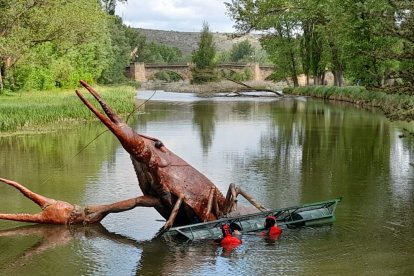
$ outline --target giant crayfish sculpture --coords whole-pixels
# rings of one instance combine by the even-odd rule
[[[82,207],[65,202],[51,199],[35,193],[18,183],[1,177],[0,181],[12,186],[41,207],[42,211],[37,214],[0,214],[0,219],[39,223],[58,224],[88,224],[100,222],[107,214],[125,211],[139,206],[148,207],[154,207],[166,220],[164,230],[176,225],[183,225],[214,220],[224,216],[228,216],[237,211],[237,197],[240,193],[255,207],[260,210],[267,210],[262,205],[233,184],[230,185],[226,198],[209,179],[182,159],[166,148],[162,142],[157,139],[137,133],[121,120],[119,116],[111,109],[94,89],[85,82],[79,82],[90,92],[102,107],[106,116],[97,109],[78,91],[75,92],[82,101],[118,139],[124,148],[130,155],[138,180],[143,195],[141,196],[105,205],[94,205]],[[253,212],[254,208],[244,208],[241,213]]]

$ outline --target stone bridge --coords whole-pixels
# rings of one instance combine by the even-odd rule
[[[137,62],[131,64],[127,69],[127,74],[131,79],[142,82],[145,82],[154,78],[154,75],[159,72],[174,72],[178,74],[183,80],[192,80],[192,69],[195,65],[191,63],[185,64],[148,64]],[[264,66],[257,63],[239,64],[228,63],[226,64],[220,64],[217,66],[219,69],[241,73],[247,68],[250,68],[252,75],[252,80],[259,81],[265,80],[269,76],[274,72],[274,66]]]

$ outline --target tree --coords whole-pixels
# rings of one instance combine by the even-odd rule
[[[115,13],[116,3],[119,2],[124,3],[128,1],[126,0],[101,0],[102,5],[104,9],[107,13],[111,15],[115,15]]]
[[[250,58],[253,54],[254,53],[254,49],[250,42],[247,39],[233,45],[230,51],[230,61],[234,62],[238,62],[241,61],[246,58]]]
[[[100,75],[106,64],[110,39],[107,27],[107,16],[103,11],[99,3],[94,1],[80,0],[67,1],[61,0],[38,0],[28,1],[22,0],[10,1],[0,0],[0,46],[1,73],[3,82],[9,89],[31,88],[30,82],[38,89],[43,89],[51,86],[59,76],[65,76],[67,85],[73,85],[73,80],[81,78],[92,81]],[[31,82],[26,78],[32,78]]]
[[[203,25],[202,31],[200,36],[200,40],[198,44],[198,48],[193,52],[192,56],[192,60],[195,64],[197,69],[205,69],[214,66],[214,60],[216,53],[216,47],[213,41],[213,36],[210,31],[208,23],[204,22]]]
[[[395,81],[398,89],[398,93],[402,93],[414,95],[414,13],[414,1],[404,1],[388,0],[389,8],[387,12],[382,13],[382,20],[384,28],[383,33],[396,41],[395,47],[389,49],[392,51],[388,58],[389,67],[385,72],[386,77],[388,77],[388,80]]]
[[[324,73],[327,68],[331,69],[335,77],[335,84],[341,86],[344,74],[352,83],[357,80],[367,86],[380,87],[384,80],[384,75],[388,75],[398,63],[400,67],[403,63],[395,53],[402,41],[409,39],[391,35],[386,33],[387,28],[392,33],[398,33],[403,26],[411,20],[413,8],[412,1],[378,0],[380,1],[368,0],[309,0],[305,1],[297,0],[259,0],[255,1],[247,0],[233,0],[226,4],[229,14],[235,20],[237,29],[242,32],[257,30],[265,31],[268,35],[262,42],[265,49],[273,55],[272,59],[276,61],[275,66],[280,70],[288,71],[295,85],[297,72],[301,68],[308,78],[313,75],[315,85],[323,83]],[[400,70],[398,76],[409,76]],[[411,34],[408,27],[404,32]],[[402,15],[403,20],[399,19],[398,15]],[[299,40],[300,46],[296,46]]]
[[[159,43],[152,42],[150,43],[145,43],[141,49],[141,53],[138,58],[139,61],[149,63],[171,63],[176,62],[182,57],[182,53],[178,48],[163,44]]]
[[[203,27],[197,49],[193,52],[192,56],[192,60],[195,65],[193,72],[193,82],[198,83],[213,81],[218,79],[218,74],[215,69],[216,64],[215,63],[216,49],[215,45],[213,41],[213,36],[210,31],[208,24],[204,21]]]
[[[104,69],[101,75],[98,79],[100,83],[108,84],[109,83],[119,83],[125,80],[124,70],[130,63],[131,58],[130,55],[133,48],[132,44],[130,40],[136,41],[135,37],[131,35],[128,36],[127,33],[128,27],[122,24],[122,20],[118,17],[113,16],[108,19],[109,30],[111,38],[111,44],[109,48],[110,53],[108,56],[107,62],[108,66]],[[135,32],[137,36],[139,34]]]
[[[342,35],[341,40],[343,54],[346,61],[346,76],[353,81],[369,87],[381,87],[387,64],[386,56],[390,56],[390,51],[393,47],[395,41],[383,33],[384,21],[380,20],[382,13],[388,12],[389,7],[386,1],[363,0],[355,1],[348,0],[344,1],[338,1],[337,6],[337,10],[335,16],[337,21],[347,25],[347,28],[341,28]]]
[[[289,11],[293,6],[293,1],[272,1],[260,0],[256,1],[246,0],[232,0],[231,3],[226,3],[229,15],[235,20],[236,28],[241,32],[245,33],[255,30],[266,31],[267,34],[261,41],[263,48],[269,53],[270,59],[274,61],[279,71],[287,72],[292,80],[295,86],[298,86],[298,75],[299,67],[298,60],[301,56],[297,46],[298,40],[298,30],[300,27],[297,10]]]

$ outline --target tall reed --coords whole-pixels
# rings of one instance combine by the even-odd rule
[[[73,90],[69,91],[61,91],[57,92],[53,91],[39,92],[11,93],[0,95],[0,133],[30,130],[42,130],[55,127],[64,124],[97,119],[85,106],[76,95]],[[116,86],[112,87],[98,87],[97,90],[118,114],[126,114],[130,112],[134,109],[134,97],[136,94],[136,89],[130,86]],[[94,101],[93,97],[84,89],[80,89],[89,101]]]

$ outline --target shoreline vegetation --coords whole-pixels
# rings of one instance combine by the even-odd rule
[[[0,95],[0,136],[8,135],[13,133],[40,132],[48,130],[59,129],[65,126],[87,121],[93,121],[97,118],[81,102],[75,93],[73,88],[69,90],[24,92],[18,93],[8,93]],[[109,104],[120,114],[126,114],[134,110],[134,98],[136,95],[136,88],[132,86],[122,85],[117,86],[97,86],[96,89]],[[83,89],[78,89],[88,100],[95,101],[91,95]]]
[[[410,121],[414,120],[414,97],[402,94],[391,94],[380,91],[371,91],[362,86],[347,86],[343,87],[331,86],[313,86],[287,87],[287,84],[282,82],[276,83],[268,81],[247,81],[242,82],[258,90],[263,89],[277,91],[282,91],[284,95],[301,96],[308,96],[321,99],[339,101],[351,103],[366,108],[377,108],[381,110],[387,118],[391,120]],[[187,82],[178,82],[166,83],[154,81],[143,83],[140,89],[151,90],[159,90],[190,93],[195,93],[202,97],[212,97],[218,92],[228,93],[246,91],[252,91],[234,82],[225,80],[223,81],[194,85]]]
[[[82,104],[72,89],[63,91],[56,91],[9,93],[0,95],[0,136],[47,131],[64,128],[83,122],[96,120],[95,116]],[[348,102],[366,108],[377,108],[383,111],[384,115],[391,120],[409,121],[414,120],[414,97],[406,95],[393,94],[377,91],[369,91],[362,86],[337,87],[333,86],[313,86],[287,87],[285,83],[276,83],[268,81],[248,81],[243,83],[258,90],[263,89],[277,91],[286,95],[299,96],[308,96],[328,100]],[[186,93],[195,93],[201,97],[212,97],[218,92],[231,93],[245,91],[252,91],[232,81],[225,80],[217,82],[212,82],[199,85],[194,85],[187,82],[172,82],[168,83],[156,81],[141,84],[140,90],[159,90]],[[97,90],[110,105],[120,114],[127,114],[134,110],[135,104],[134,98],[137,93],[136,87],[129,85],[118,85],[114,86],[97,86]],[[87,98],[94,101],[93,97],[84,90],[80,89]]]
[[[287,95],[302,96],[308,96],[327,100],[331,100],[347,102],[366,108],[377,108],[381,110],[387,118],[391,120],[410,121],[414,120],[414,96],[395,94],[390,94],[379,91],[370,91],[362,86],[349,86],[345,87],[327,86],[304,86],[302,87],[285,87],[282,92]]]

